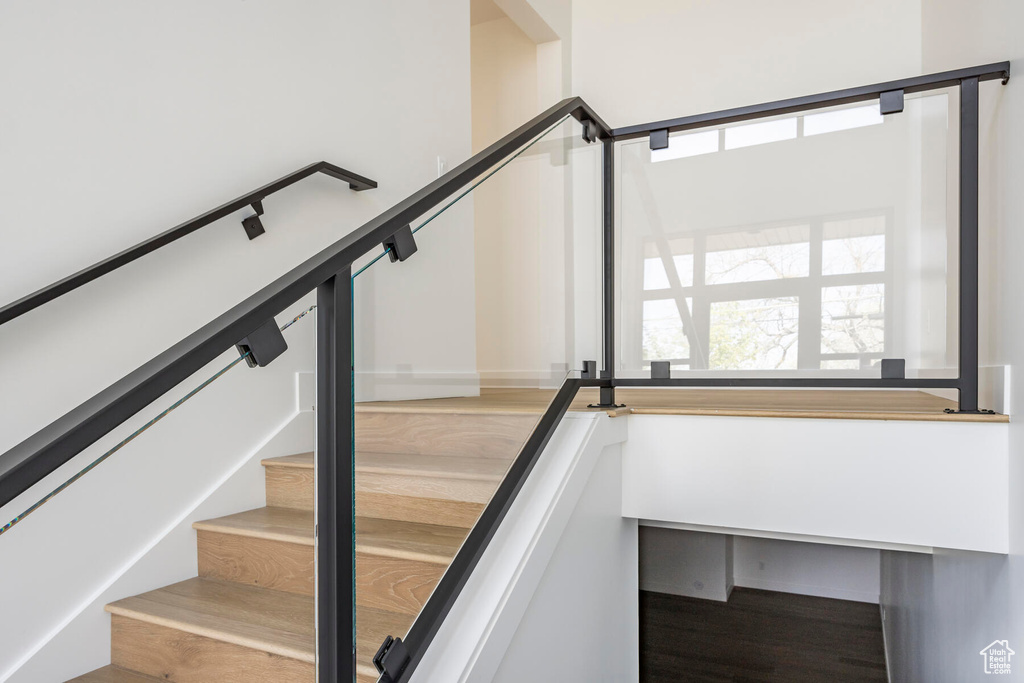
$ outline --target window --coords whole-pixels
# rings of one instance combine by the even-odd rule
[[[641,367],[653,360],[669,360],[674,367],[716,370],[777,370],[814,369],[848,371],[869,368],[886,354],[886,321],[888,218],[883,212],[860,215],[817,219],[789,225],[755,226],[673,236],[644,245]],[[669,277],[665,260],[675,273]]]

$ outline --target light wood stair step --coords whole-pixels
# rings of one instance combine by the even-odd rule
[[[313,598],[207,579],[196,578],[107,605],[115,621],[111,653],[115,666],[120,665],[139,678],[110,678],[111,683],[150,681],[149,675],[165,681],[208,681],[225,682],[267,680],[312,683],[314,655]],[[360,679],[377,680],[371,659],[387,635],[404,636],[414,617],[361,606],[357,610],[357,663]],[[106,678],[82,679],[102,683]]]
[[[514,456],[499,458],[372,452],[359,451],[355,458],[357,513],[362,516],[471,528],[477,520],[505,474]],[[313,454],[307,453],[264,460],[268,505],[312,510],[314,497]]]
[[[355,442],[357,451],[394,453],[425,454],[507,458],[517,453],[540,418],[539,413],[420,411],[406,409],[369,408],[356,407]]]
[[[154,677],[145,675],[110,665],[108,665],[72,679],[66,683],[152,683],[164,680]]]
[[[260,508],[219,518],[193,523],[198,533],[199,573],[201,577],[311,596],[315,589],[313,512],[282,508]],[[406,614],[417,614],[454,556],[468,532],[463,528],[372,518],[356,517],[356,572],[357,604],[380,607]]]
[[[314,595],[314,524],[312,511],[283,508],[265,507],[214,519],[196,522],[192,525],[197,531],[198,568],[200,576],[306,595]]]

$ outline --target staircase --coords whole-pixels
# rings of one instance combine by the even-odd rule
[[[198,544],[198,577],[109,604],[106,609],[111,615],[111,664],[72,680],[82,683],[127,683],[158,680],[185,683],[263,681],[311,683],[315,678],[314,592],[314,462],[312,452],[264,460],[267,507],[194,523]],[[364,404],[356,409],[356,544],[357,670],[360,683],[378,679],[371,660],[386,635],[404,635],[464,540],[536,421],[535,412],[429,410],[412,404]]]

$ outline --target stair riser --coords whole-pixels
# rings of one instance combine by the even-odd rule
[[[267,506],[293,509],[314,510],[314,471],[310,469],[271,466],[265,468]]]
[[[313,596],[315,588],[314,548],[310,546],[236,535],[199,531],[199,576]],[[357,604],[407,614],[418,614],[445,569],[443,564],[356,552],[356,582]]]
[[[112,614],[111,660],[114,665],[177,683],[251,683],[255,681],[274,681],[280,683],[314,683],[316,667],[311,663],[288,658],[188,633],[175,629]]]
[[[198,530],[198,563],[200,576],[312,596],[314,592],[314,550],[312,546],[238,535]]]
[[[418,561],[357,553],[356,560],[356,604],[411,615],[418,614],[440,579],[446,567],[441,565]]]
[[[476,480],[391,474],[356,473],[356,507],[359,515],[386,519],[472,528],[497,486],[497,482]],[[309,510],[314,510],[314,486],[312,470],[271,466],[266,468],[267,501],[269,506]]]
[[[533,414],[511,415],[457,415],[437,413],[405,413],[359,412],[355,421],[356,447],[358,451],[375,452],[510,458],[518,452],[540,417]]]
[[[480,516],[485,506],[481,503],[445,500],[356,490],[356,506],[359,514],[363,516],[409,522],[432,524],[469,529],[473,527]]]

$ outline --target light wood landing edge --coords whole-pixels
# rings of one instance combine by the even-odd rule
[[[613,416],[625,414],[668,415],[699,415],[828,419],[892,420],[992,423],[1009,423],[1009,416],[1001,414],[964,414],[943,412],[948,408],[956,409],[955,401],[922,391],[893,390],[713,389],[685,388],[618,388],[615,399],[626,408],[607,412]],[[406,401],[364,403],[357,406],[357,411],[380,411],[458,414],[479,413],[539,413],[545,410],[556,391],[541,389],[483,389],[480,396]],[[597,389],[581,389],[571,407],[573,411],[597,411],[587,406],[597,401]]]

